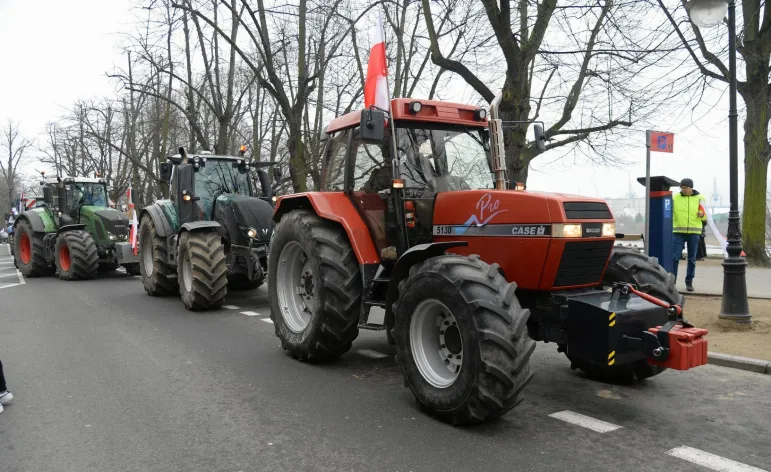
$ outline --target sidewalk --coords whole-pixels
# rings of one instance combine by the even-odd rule
[[[722,259],[714,259],[708,258],[703,261],[697,261],[695,277],[693,283],[695,291],[690,294],[698,295],[711,295],[722,296],[723,280],[723,274]],[[771,299],[771,269],[765,268],[756,268],[748,267],[746,277],[748,297]],[[687,294],[684,279],[688,261],[681,260],[679,265],[677,287],[680,293]]]

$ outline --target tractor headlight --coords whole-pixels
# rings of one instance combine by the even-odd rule
[[[602,237],[615,237],[615,223],[603,223],[602,230]]]
[[[111,240],[115,240],[116,238],[116,236],[112,234],[109,234],[109,239]]]
[[[560,224],[553,224],[552,236],[558,238],[578,238],[582,237],[582,226],[580,223]]]
[[[253,228],[249,228],[247,231],[247,235],[251,238],[253,238],[253,239],[257,237],[257,230]]]

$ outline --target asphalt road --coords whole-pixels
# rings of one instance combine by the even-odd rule
[[[451,427],[423,414],[404,385],[384,333],[362,332],[350,353],[330,365],[300,363],[283,354],[269,322],[265,288],[228,297],[229,308],[207,313],[186,312],[178,298],[151,298],[143,292],[140,279],[117,272],[89,282],[62,282],[55,278],[29,279],[21,285],[4,246],[0,246],[0,354],[15,401],[0,416],[0,468],[1,472],[100,471],[558,471],[685,471],[716,470],[735,471],[771,470],[771,376],[712,366],[681,373],[670,371],[635,386],[614,386],[595,382],[572,370],[554,345],[540,345],[532,357],[536,375],[527,390],[527,400],[499,421],[475,427]]]

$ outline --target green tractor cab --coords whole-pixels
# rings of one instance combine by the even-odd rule
[[[122,265],[128,274],[139,275],[139,256],[134,254],[128,242],[129,228],[128,217],[123,213],[108,206],[107,182],[103,179],[80,177],[57,177],[43,180],[40,184],[44,195],[19,215],[14,223],[15,238],[13,251],[16,265],[25,277],[35,277],[56,274],[63,280],[78,280],[91,279],[99,272],[113,271]]]
[[[158,201],[142,210],[140,216],[141,274],[146,293],[155,296],[180,293],[185,307],[190,310],[216,309],[222,306],[228,290],[254,289],[263,284],[266,277],[269,246],[273,230],[273,191],[265,167],[272,166],[275,162],[251,162],[243,157],[215,155],[204,153],[188,157],[182,147],[179,154],[167,157],[167,162],[161,163],[161,183],[170,188],[170,198]],[[256,169],[262,191],[258,194],[250,177],[250,169]],[[280,180],[280,173],[274,173],[276,181]]]

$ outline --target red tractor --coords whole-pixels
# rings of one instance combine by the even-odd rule
[[[268,268],[271,317],[284,349],[299,360],[326,361],[348,352],[360,329],[385,330],[397,349],[396,360],[420,406],[452,424],[480,422],[502,415],[522,401],[522,393],[533,374],[529,362],[536,341],[554,342],[575,367],[595,376],[637,379],[652,377],[668,367],[682,370],[706,364],[706,331],[691,326],[682,318],[682,301],[671,275],[661,268],[656,259],[614,245],[616,236],[614,219],[604,200],[560,194],[528,192],[506,181],[502,164],[502,121],[496,118],[498,98],[491,107],[492,120],[478,107],[428,100],[393,99],[391,115],[373,108],[338,117],[328,125],[320,191],[279,196],[273,217],[277,224],[272,242]],[[372,306],[386,309],[382,324],[369,320]],[[536,126],[536,142],[541,149],[545,138]]]

